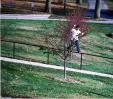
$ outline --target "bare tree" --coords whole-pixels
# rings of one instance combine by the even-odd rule
[[[54,51],[59,55],[62,60],[63,58],[64,66],[64,77],[66,80],[66,62],[68,57],[70,57],[70,51],[68,51],[72,49],[67,49],[69,45],[70,41],[70,37],[71,35],[70,31],[72,28],[74,24],[79,25],[80,25],[81,31],[83,31],[85,34],[88,29],[87,23],[84,21],[84,15],[83,17],[84,13],[84,10],[79,8],[78,8],[76,12],[74,13],[72,13],[68,16],[67,16],[65,21],[58,21],[54,29],[54,33],[50,33],[49,31],[49,34],[45,36],[45,41],[48,45],[50,47],[54,48]],[[55,32],[56,34],[56,35],[54,34]]]
[[[64,0],[64,11],[66,11],[66,4],[67,0]]]
[[[96,0],[95,7],[94,19],[95,18],[100,18],[101,7],[100,9],[101,0]]]
[[[31,7],[32,11],[36,10],[35,9],[35,0],[32,0]]]

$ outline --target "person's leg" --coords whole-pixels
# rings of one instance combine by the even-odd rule
[[[79,53],[80,51],[79,40],[76,40],[75,43],[77,52]]]

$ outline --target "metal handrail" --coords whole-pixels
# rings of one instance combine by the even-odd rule
[[[26,45],[29,45],[38,47],[42,47],[48,49],[49,47],[49,49],[57,51],[57,50],[64,51],[63,49],[56,49],[54,48],[41,45],[40,45],[29,43],[17,41],[14,41],[2,39],[1,41],[14,43]],[[78,54],[82,54],[87,55],[100,57],[109,59],[113,59],[112,57],[108,57],[94,54],[86,53],[82,53],[84,52]]]
[[[109,59],[113,59],[112,57],[108,57],[99,55],[86,53],[81,53],[81,54],[93,56],[105,58]]]
[[[14,41],[10,40],[1,39],[1,41],[14,43],[26,45],[29,45],[38,47],[42,47],[48,49],[48,46],[39,45],[31,43],[22,42],[18,41]],[[49,47],[49,49],[59,51],[57,50],[63,51],[63,49],[56,49],[52,47]]]

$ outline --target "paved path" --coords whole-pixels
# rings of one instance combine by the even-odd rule
[[[95,6],[96,0],[88,0],[88,6],[89,4],[88,9],[95,9]],[[108,9],[108,7],[105,1],[103,0],[101,0],[101,3],[100,8],[106,10]]]
[[[51,15],[47,14],[49,15],[34,15],[36,14],[32,15],[31,13],[31,15],[17,14],[1,14],[1,17],[0,18],[3,19],[18,19],[31,20],[55,20],[66,21],[66,19],[51,19],[47,18]],[[98,23],[109,24],[113,24],[113,19],[107,19],[103,21],[89,20],[86,22],[94,23]]]
[[[39,15],[35,14],[1,14],[1,19],[22,19],[29,20],[27,19],[31,20],[29,19],[34,20],[47,20],[50,15],[51,14],[37,14]]]
[[[53,65],[46,64],[34,62],[27,61],[15,59],[3,57],[0,57],[0,60],[10,62],[23,64],[30,65],[38,67],[51,68],[53,69],[64,70],[64,67]],[[70,68],[67,67],[66,69],[67,71],[76,72],[84,74],[95,75],[103,77],[112,78],[113,80],[113,75],[101,73],[93,72],[91,71],[81,70]]]
[[[106,19],[102,21],[90,20],[85,21],[89,23],[94,23],[107,24],[113,24],[113,19]]]

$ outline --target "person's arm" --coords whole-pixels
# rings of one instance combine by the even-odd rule
[[[79,29],[77,32],[77,36],[81,34],[81,31]]]
[[[78,31],[77,35],[83,35],[84,33],[79,30]]]

